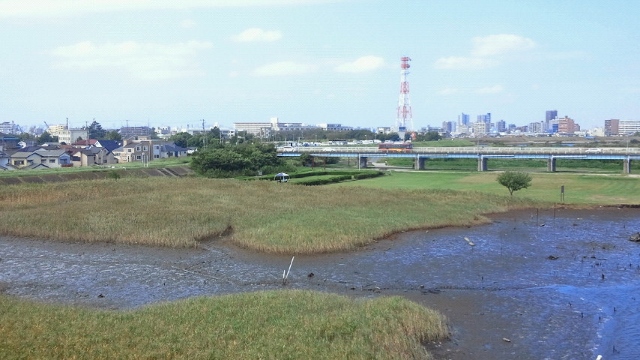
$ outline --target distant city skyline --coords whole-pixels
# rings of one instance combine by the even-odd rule
[[[603,126],[605,119],[640,120],[640,47],[639,1],[525,1],[403,0],[396,2],[381,0],[231,0],[140,1],[0,0],[0,122],[12,121],[26,127],[65,123],[67,118],[71,127],[80,127],[95,120],[108,128],[131,126],[158,126],[201,127],[203,118],[207,128],[216,123],[228,129],[236,122],[261,122],[277,116],[282,121],[308,124],[337,123],[360,128],[393,127],[396,121],[401,56],[412,58],[408,77],[414,128],[439,127],[446,121],[457,121],[460,113],[469,114],[472,122],[480,115],[491,114],[492,122],[523,125],[546,120],[546,111],[556,110],[559,117],[569,116],[584,129]]]

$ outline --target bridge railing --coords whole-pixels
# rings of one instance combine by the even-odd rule
[[[640,148],[586,148],[564,147],[417,147],[405,152],[420,154],[440,154],[444,153],[455,154],[503,155],[514,154],[536,154],[559,155],[628,155],[636,155],[640,154]],[[337,146],[333,147],[300,147],[278,151],[284,153],[288,152],[323,153],[349,153],[375,154],[398,153],[398,151],[388,150],[370,146],[350,147]]]

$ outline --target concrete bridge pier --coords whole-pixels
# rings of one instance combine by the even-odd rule
[[[425,165],[427,158],[421,157],[417,156],[419,157],[416,157],[414,167],[415,170],[423,170],[425,169]]]
[[[479,156],[478,159],[478,171],[480,172],[487,171],[487,161],[488,159],[482,156]]]
[[[362,169],[367,167],[367,163],[368,159],[367,157],[363,157],[359,156],[358,158],[359,164],[359,168]]]
[[[627,174],[631,174],[631,164],[632,160],[629,158],[623,160],[623,173]]]
[[[552,155],[548,160],[547,166],[547,170],[550,172],[555,172],[556,170],[556,157],[555,159]]]

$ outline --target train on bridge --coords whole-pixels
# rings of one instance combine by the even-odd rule
[[[413,144],[411,143],[381,143],[378,145],[378,149],[382,152],[397,153],[411,153],[413,150]]]

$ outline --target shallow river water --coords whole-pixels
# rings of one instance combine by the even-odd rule
[[[630,235],[640,230],[640,209],[609,209],[584,211],[566,210],[527,211],[496,215],[492,224],[465,228],[407,232],[350,253],[313,256],[296,256],[286,286],[282,282],[282,272],[289,267],[291,257],[254,254],[213,242],[200,249],[176,250],[105,244],[82,244],[8,238],[0,238],[0,292],[25,298],[113,309],[129,308],[194,296],[284,288],[312,289],[361,296],[401,295],[442,312],[450,319],[453,340],[427,346],[440,359],[594,359],[600,354],[605,359],[640,359],[640,244],[628,241]]]

